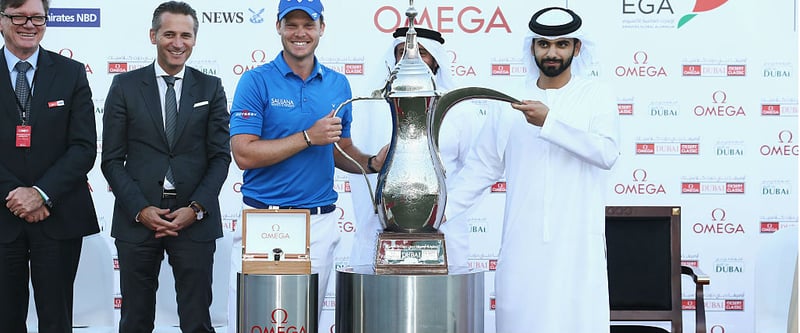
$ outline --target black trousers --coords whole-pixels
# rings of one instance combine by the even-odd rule
[[[152,238],[140,243],[132,243],[115,240],[119,261],[120,285],[122,300],[119,333],[128,333],[152,332],[154,328],[156,297],[160,267],[166,253],[174,274],[177,306],[181,331],[185,333],[214,332],[211,322],[209,309],[212,301],[212,288],[213,260],[216,247],[215,241],[199,242],[193,240],[179,231],[177,237]],[[174,209],[174,199],[163,199],[162,206]],[[174,286],[163,286],[169,288]]]
[[[33,286],[34,298],[39,325],[38,329],[39,333],[72,333],[73,303],[73,286],[79,262],[83,238],[60,240],[53,239],[43,233],[40,223],[30,223],[20,220],[24,225],[23,230],[17,238],[10,243],[0,244],[0,327],[0,331],[12,333],[27,333],[26,323],[29,298],[29,280]]]

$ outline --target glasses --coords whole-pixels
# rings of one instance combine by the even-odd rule
[[[42,26],[46,24],[48,20],[48,16],[34,16],[12,15],[7,14],[4,12],[0,12],[0,15],[7,17],[11,20],[12,24],[20,26],[25,25],[29,20],[35,26]]]

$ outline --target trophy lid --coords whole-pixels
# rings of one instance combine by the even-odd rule
[[[435,85],[434,76],[430,69],[420,56],[416,30],[414,28],[414,19],[418,13],[413,6],[413,0],[411,0],[409,9],[405,12],[409,22],[409,28],[406,34],[406,39],[404,52],[402,58],[395,66],[389,78],[389,83],[388,97],[419,97],[438,96]]]

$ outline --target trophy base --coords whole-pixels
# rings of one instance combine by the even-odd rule
[[[280,332],[311,332],[316,333],[318,329],[318,274],[286,275],[273,275],[247,274],[237,273],[237,316],[236,331],[231,327],[229,332],[263,332],[279,332],[278,326],[282,325]],[[283,324],[270,323],[274,321],[277,309],[281,309],[277,314],[282,315]],[[290,324],[284,323],[287,319],[291,320]],[[297,330],[288,329],[297,327]],[[291,317],[286,316],[291,313]]]
[[[484,271],[473,271],[465,267],[453,266],[448,275],[377,275],[372,269],[371,264],[355,267],[347,267],[337,270],[335,304],[335,333],[397,333],[420,332],[455,333],[484,333],[484,311],[489,306],[484,299],[485,295]]]
[[[378,239],[375,272],[381,275],[387,274],[408,275],[448,274],[444,234],[440,233],[407,233],[385,232],[378,235]]]

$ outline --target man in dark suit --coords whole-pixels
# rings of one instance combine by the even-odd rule
[[[195,43],[198,24],[196,13],[187,3],[171,1],[160,4],[153,13],[150,41],[157,46],[157,59],[154,64],[115,77],[109,90],[104,113],[102,170],[116,197],[111,234],[114,238],[118,253],[122,299],[120,332],[151,332],[154,326],[156,293],[159,269],[166,251],[174,274],[181,331],[186,332],[213,332],[209,310],[212,300],[212,267],[217,238],[222,237],[221,218],[218,197],[231,161],[229,139],[227,100],[220,80],[185,65]]]
[[[84,65],[39,47],[47,26],[48,0],[0,0],[0,26],[5,44],[0,55],[0,62],[6,70],[0,72],[0,193],[4,196],[6,209],[0,210],[0,332],[25,333],[29,295],[28,282],[32,281],[40,332],[72,332],[73,286],[80,256],[83,236],[99,232],[96,214],[87,183],[87,174],[93,166],[96,156],[96,132],[92,97]]]

